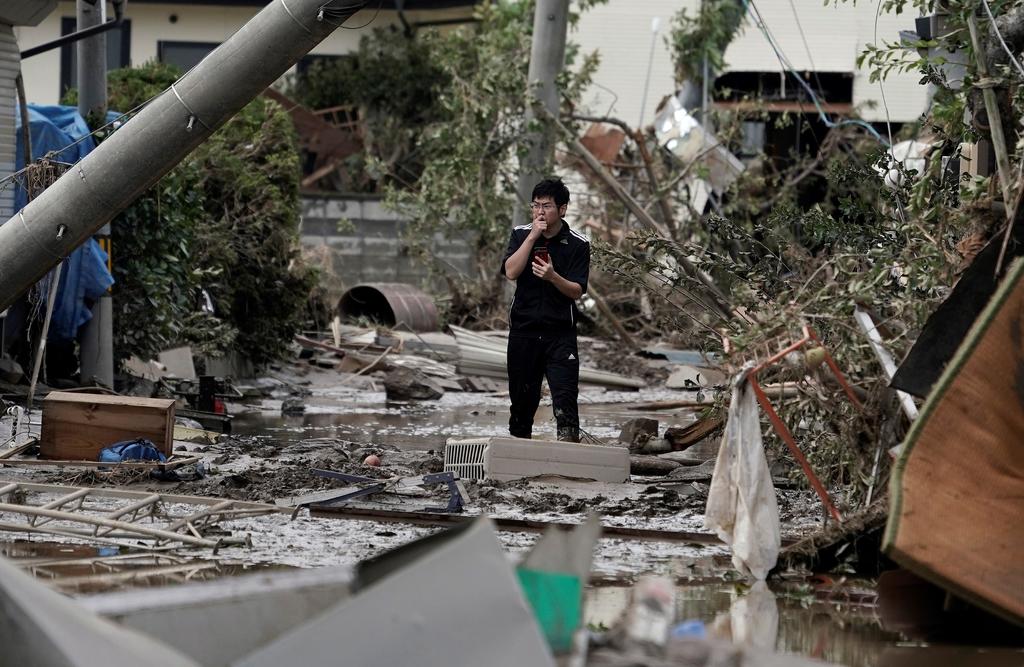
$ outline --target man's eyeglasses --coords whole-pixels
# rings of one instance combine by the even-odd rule
[[[556,205],[548,203],[543,203],[531,202],[530,207],[533,211],[537,211],[541,210],[546,211],[553,211],[558,208]]]

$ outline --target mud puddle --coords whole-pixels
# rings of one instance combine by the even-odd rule
[[[247,407],[233,419],[232,430],[237,435],[264,436],[282,443],[295,442],[317,437],[393,446],[409,450],[441,450],[447,438],[468,438],[506,435],[508,426],[508,400],[506,396],[471,393],[447,393],[437,401],[414,403],[388,402],[382,392],[363,392],[340,396],[318,391],[314,387],[314,394],[305,401],[306,413],[298,415],[281,415],[281,400],[268,399]],[[630,410],[627,404],[693,397],[691,392],[652,391],[632,392],[610,392],[589,387],[580,393],[581,428],[597,439],[616,439],[625,421],[639,417],[649,417],[659,420],[661,429],[688,424],[696,418],[693,411],[669,412],[649,412]],[[555,424],[549,398],[545,398],[537,413],[533,435],[538,438],[554,438]]]

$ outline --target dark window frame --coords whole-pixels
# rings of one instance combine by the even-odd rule
[[[167,64],[165,57],[165,50],[169,48],[178,47],[209,47],[210,53],[222,44],[222,42],[209,42],[185,40],[158,40],[157,45],[157,60],[161,63]],[[182,67],[184,73],[186,69]]]

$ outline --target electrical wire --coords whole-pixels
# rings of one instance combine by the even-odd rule
[[[790,5],[794,20],[802,41],[811,67],[811,71],[820,92],[824,92],[824,88],[818,76],[817,69],[813,59],[813,56],[800,21],[794,0],[788,0]]]
[[[849,125],[857,126],[866,130],[871,136],[884,145],[891,145],[867,122],[857,119],[846,119],[836,122],[827,115],[821,105],[819,97],[808,83],[795,69],[778,44],[767,25],[753,0],[744,0],[747,7],[751,10],[751,16],[762,33],[782,66],[801,86],[807,92],[818,112],[819,118],[827,128],[836,128]]]
[[[888,153],[895,163],[895,154],[892,149],[893,143],[890,112],[887,104],[882,77],[879,77],[878,84],[886,118],[885,119],[890,149]],[[896,203],[896,209],[902,224],[906,226],[907,220],[902,201],[895,186],[892,193]],[[882,0],[877,0],[873,31],[873,43],[877,44],[878,38],[878,23],[882,4]],[[888,177],[889,169],[889,163],[886,166],[886,173],[883,177],[883,180]]]
[[[893,144],[890,114],[887,104],[882,77],[878,77],[878,85],[880,92],[881,99],[886,117],[886,126],[890,146]],[[878,38],[878,23],[882,4],[882,0],[877,0],[873,29],[873,43],[877,44]]]
[[[329,3],[322,5],[319,9],[319,16],[324,15],[338,17],[344,15],[350,9],[365,4],[363,3],[358,3],[341,7],[330,7]],[[349,30],[359,30],[367,27],[376,21],[382,9],[383,0],[379,0],[377,7],[372,17],[364,24],[357,26],[345,26],[344,24],[336,25],[337,28]],[[350,14],[347,18],[352,16]]]
[[[991,23],[994,31],[1002,47],[1012,62],[1020,73],[1023,78],[1024,76],[1024,68],[1011,51],[998,28],[996,21],[992,13],[987,0],[982,0],[982,4]]]

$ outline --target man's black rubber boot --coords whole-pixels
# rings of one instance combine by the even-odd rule
[[[578,428],[574,427],[559,427],[557,430],[557,440],[566,442],[579,443],[580,441],[580,433]]]

